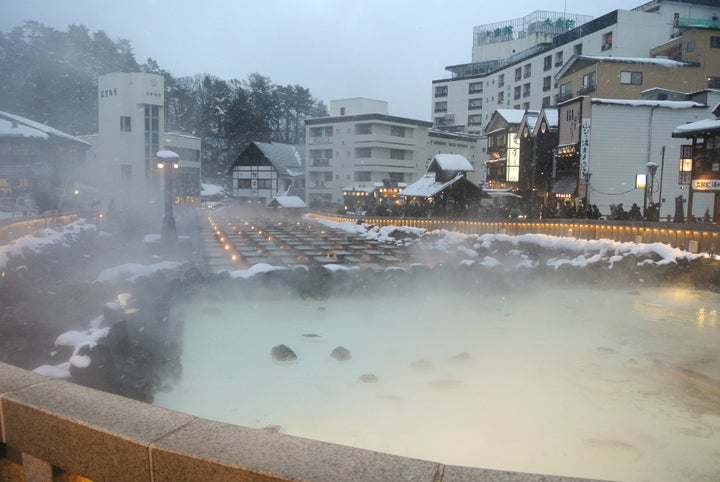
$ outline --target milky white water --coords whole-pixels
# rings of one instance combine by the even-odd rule
[[[293,300],[187,304],[179,310],[184,322],[183,377],[170,392],[157,393],[156,404],[202,417],[252,427],[280,426],[283,433],[450,464],[528,472],[622,480],[720,480],[720,294],[679,289],[652,289],[612,291],[552,289],[541,292],[473,294],[429,291],[368,299],[339,297],[323,300]],[[270,357],[271,347],[283,343],[298,354],[297,362],[279,363]],[[338,362],[329,355],[339,344],[351,350],[352,359]],[[358,376],[371,373],[377,376],[377,383],[363,383]]]

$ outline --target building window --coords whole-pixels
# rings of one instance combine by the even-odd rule
[[[710,39],[710,47],[713,48],[720,48],[720,36],[711,36]]]
[[[406,137],[406,130],[404,127],[398,126],[391,126],[390,128],[390,132],[391,136],[398,137]]]
[[[397,149],[391,149],[390,152],[390,159],[397,160],[404,160],[405,158],[405,153],[403,150]]]
[[[612,32],[608,32],[604,34],[603,33],[602,39],[601,50],[604,51],[608,50],[613,47],[612,46],[612,42],[613,34]]]
[[[159,117],[160,107],[157,105],[144,104],[145,138],[145,175],[148,180],[153,178],[155,156],[159,149]]]
[[[434,112],[446,112],[447,110],[447,101],[443,101],[439,102],[435,102]]]
[[[131,132],[131,117],[124,116],[120,116],[120,128],[121,132]]]
[[[529,110],[530,106],[530,103],[528,102],[524,102],[522,105],[522,109],[525,110]]]
[[[482,98],[474,98],[468,100],[468,110],[471,110],[482,109]]]
[[[527,78],[531,76],[531,64],[526,64],[523,69],[523,78]]]
[[[447,97],[448,95],[448,86],[439,86],[435,87],[435,97]]]
[[[546,71],[550,70],[552,67],[552,56],[550,55],[545,57],[544,58],[543,70]]]
[[[560,51],[555,54],[555,66],[557,67],[562,66],[563,62],[563,53],[564,52]]]
[[[357,135],[361,135],[372,134],[372,124],[357,124],[355,127],[355,132]]]
[[[543,78],[543,92],[545,92],[551,90],[552,83],[552,79],[551,76],[547,76]]]
[[[522,69],[523,68],[519,67],[515,69],[515,81],[518,81],[522,79]]]
[[[474,126],[478,126],[482,124],[482,115],[469,115],[468,118],[468,125]]]
[[[638,72],[622,71],[620,74],[620,84],[643,85],[643,72]]]
[[[589,93],[595,91],[596,87],[596,73],[597,72],[593,71],[583,76],[583,83],[582,87],[578,93],[578,95],[584,95]]]
[[[371,173],[369,172],[355,172],[354,175],[354,180],[357,182],[370,182],[371,180]]]
[[[689,41],[686,46],[686,51],[689,52],[693,52],[695,49],[695,41],[693,40],[694,41]]]
[[[328,126],[326,127],[314,127],[310,128],[310,137],[333,137],[333,126]]]
[[[257,188],[260,189],[272,189],[272,179],[258,179],[257,182]]]
[[[237,189],[250,189],[251,187],[251,179],[247,178],[240,178],[238,179],[237,180]]]
[[[370,147],[360,147],[362,148],[357,148],[355,149],[356,157],[359,158],[371,158],[371,152],[372,152]]]
[[[121,181],[126,183],[130,183],[132,179],[132,165],[126,164],[122,164],[120,167],[120,177]]]
[[[516,86],[514,89],[514,99],[519,99],[521,96],[521,86]]]
[[[561,101],[569,99],[572,95],[571,82],[566,82],[566,83],[560,85],[560,91],[559,96]]]
[[[340,115],[343,116],[345,115],[345,107],[341,107],[340,110]]]
[[[504,92],[499,92],[497,98],[499,106],[500,104],[501,106],[504,102]]]
[[[523,91],[522,96],[525,97],[529,97],[530,95],[530,88],[531,84],[529,83],[527,83],[523,85]]]
[[[708,80],[708,88],[715,89],[720,89],[720,77],[709,77]]]
[[[542,107],[549,107],[551,104],[551,97],[547,96],[549,97],[543,97],[542,102]]]
[[[483,82],[473,82],[469,84],[469,94],[483,93]]]
[[[504,74],[500,74],[498,77],[498,81],[497,83],[498,87],[503,87],[504,85]]]
[[[577,44],[573,46],[573,54],[576,55],[582,55],[582,44]]]

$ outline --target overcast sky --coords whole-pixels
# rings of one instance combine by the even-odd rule
[[[205,0],[0,0],[0,31],[7,32],[28,19],[65,31],[70,24],[83,24],[92,32],[103,30],[112,39],[124,38],[131,42],[137,61],[142,64],[150,56],[175,77],[207,73],[226,79],[245,79],[254,72],[270,77],[275,84],[300,84],[329,106],[330,100],[351,97],[366,97],[389,102],[389,114],[430,121],[431,81],[448,77],[446,66],[471,62],[473,26],[523,17],[536,10],[576,13],[597,17],[616,9],[630,9],[646,3],[640,0],[509,0],[505,1],[461,0],[429,1],[421,0]]]

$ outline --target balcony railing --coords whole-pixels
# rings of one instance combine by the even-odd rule
[[[587,84],[577,91],[578,96],[587,94],[595,91],[596,89],[596,84],[597,83],[594,82]]]

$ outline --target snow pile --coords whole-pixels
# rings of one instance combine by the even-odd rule
[[[526,234],[514,236],[503,234],[466,234],[445,229],[430,231],[419,228],[391,226],[380,227],[373,225],[348,222],[336,222],[318,219],[314,221],[327,226],[383,243],[405,245],[412,243],[419,248],[460,257],[458,263],[465,266],[476,264],[487,267],[502,266],[514,269],[536,268],[541,262],[546,266],[557,269],[563,266],[582,267],[605,262],[610,270],[617,263],[631,256],[640,259],[637,264],[661,266],[676,263],[680,260],[692,260],[705,255],[692,253],[661,243],[647,243],[621,242],[608,239],[588,240],[539,234]]]
[[[68,361],[55,365],[42,365],[33,370],[33,372],[53,378],[68,379],[71,377],[70,369],[72,365],[77,368],[87,368],[91,362],[90,356],[78,354],[83,347],[93,348],[99,340],[106,337],[110,330],[109,326],[102,328],[92,328],[85,331],[69,331],[58,336],[55,342],[55,346],[68,346],[73,348],[73,353]]]
[[[33,235],[29,235],[22,237],[10,244],[0,246],[0,270],[6,267],[10,259],[15,258],[23,258],[26,252],[37,253],[48,247],[57,245],[66,246],[70,246],[70,243],[76,240],[79,235],[87,231],[96,231],[96,225],[86,223],[84,219],[80,219],[66,226],[60,231],[50,228],[43,228],[39,230]]]
[[[372,240],[387,244],[405,245],[409,240],[413,240],[425,234],[428,230],[421,228],[416,228],[404,226],[388,226],[380,227],[376,225],[364,224],[359,224],[352,222],[336,222],[323,219],[312,219],[318,223],[336,229],[340,230],[349,234],[354,234],[362,236],[369,240]]]

